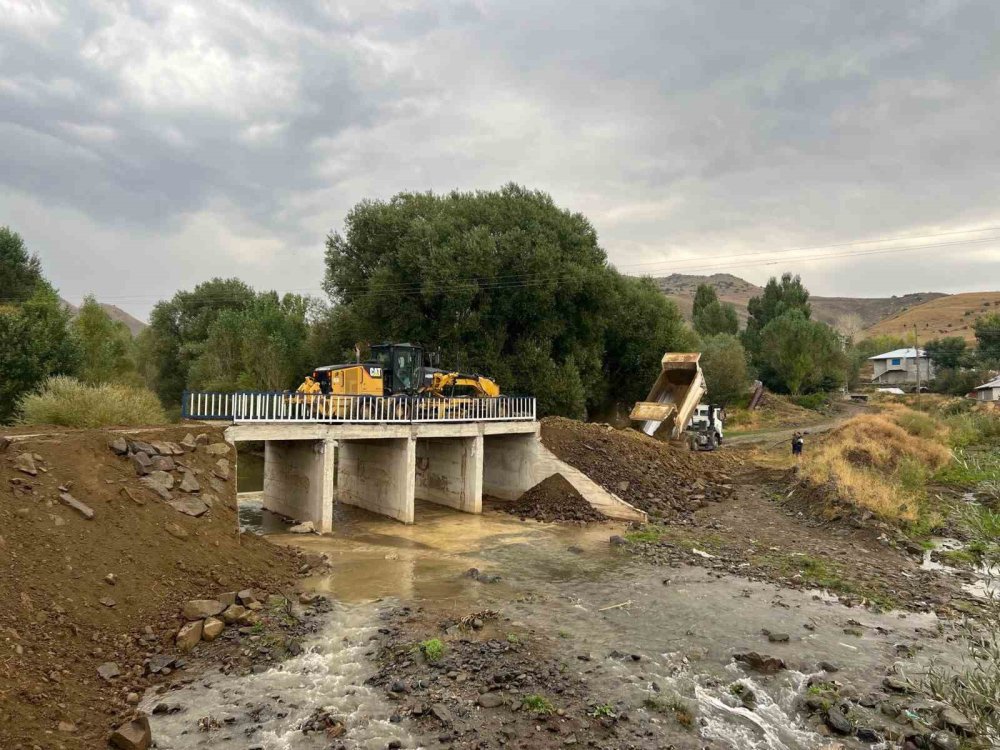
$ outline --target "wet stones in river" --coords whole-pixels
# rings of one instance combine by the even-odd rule
[[[734,655],[734,659],[752,670],[762,674],[771,675],[775,674],[786,669],[786,663],[781,659],[776,657],[765,655],[751,651],[752,652],[739,653]]]
[[[840,734],[852,734],[854,730],[853,725],[841,709],[837,707],[831,707],[827,712],[824,720],[827,726],[832,730]]]
[[[309,734],[310,732],[325,733],[328,738],[337,738],[344,734],[346,727],[343,721],[326,709],[320,708],[315,710],[299,727],[303,734]]]

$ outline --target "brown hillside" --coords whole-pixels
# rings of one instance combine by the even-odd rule
[[[811,297],[813,317],[836,327],[840,325],[846,317],[856,315],[860,317],[861,327],[870,327],[887,317],[895,315],[932,300],[945,296],[939,293],[926,292],[883,298]],[[683,315],[690,320],[695,291],[699,284],[706,283],[715,288],[720,300],[733,304],[742,323],[748,318],[747,305],[751,298],[760,294],[763,288],[730,274],[714,274],[709,276],[677,274],[653,280],[662,291],[677,303]]]
[[[980,315],[1000,311],[1000,291],[994,292],[972,292],[945,296],[901,312],[877,323],[865,331],[866,336],[890,335],[897,336],[912,335],[915,326],[920,341],[947,336],[960,336],[970,342],[974,341],[973,323]]]
[[[118,321],[124,323],[134,337],[147,327],[146,323],[140,320],[118,307],[108,303],[99,303],[100,307],[107,313],[112,320]],[[63,299],[62,301],[65,307],[74,315],[78,312],[79,306],[73,304]]]

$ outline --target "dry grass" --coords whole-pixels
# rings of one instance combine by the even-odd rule
[[[925,485],[932,474],[952,461],[951,451],[946,447],[947,427],[927,415],[902,407],[894,407],[880,414],[860,416],[850,420],[817,442],[807,454],[803,467],[803,475],[814,483],[832,488],[838,500],[868,510],[883,519],[911,523],[921,520],[926,493]]]
[[[972,325],[978,316],[1000,310],[1000,292],[974,292],[944,296],[914,307],[881,321],[867,330],[864,336],[871,337],[883,335],[903,337],[909,340],[915,324],[921,341],[947,336],[961,336],[970,344],[975,340]]]
[[[135,426],[158,425],[167,423],[167,418],[157,397],[149,389],[120,385],[104,384],[96,386],[86,385],[71,377],[57,376],[48,379],[39,393],[27,395],[19,403],[20,421],[25,424],[56,425],[83,428],[91,428],[111,426]]]
[[[732,435],[785,427],[800,427],[821,421],[827,417],[819,412],[799,406],[784,396],[766,392],[758,409],[751,411],[744,408],[727,408],[726,432]]]

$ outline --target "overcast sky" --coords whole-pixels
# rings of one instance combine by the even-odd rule
[[[399,191],[496,188],[510,180],[550,192],[558,204],[588,215],[613,263],[627,273],[731,272],[757,282],[785,269],[799,272],[813,293],[861,296],[1000,288],[1000,4],[994,0],[723,2],[485,0],[418,2],[248,2],[0,0],[0,221],[20,232],[62,294],[75,303],[89,291],[144,318],[155,301],[216,275],[240,277],[258,287],[319,292],[324,237],[361,198],[388,198]],[[917,241],[844,245],[874,239],[920,236]],[[871,254],[903,245],[925,245],[919,250]],[[978,234],[941,234],[994,227]]]

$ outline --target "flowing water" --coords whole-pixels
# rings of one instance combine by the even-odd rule
[[[948,648],[943,638],[925,638],[938,624],[933,615],[879,614],[844,607],[823,593],[785,589],[697,567],[655,568],[638,561],[608,544],[609,535],[622,531],[612,524],[584,527],[524,522],[496,511],[473,516],[418,502],[416,523],[408,527],[354,508],[336,506],[334,535],[320,536],[280,533],[285,526],[253,501],[241,503],[241,524],[254,530],[273,532],[272,540],[330,556],[331,570],[304,582],[306,586],[330,597],[336,604],[323,633],[307,644],[307,652],[264,674],[238,678],[213,675],[168,695],[220,720],[266,705],[264,729],[246,738],[235,727],[225,747],[277,750],[315,747],[295,727],[319,705],[345,718],[347,747],[382,748],[394,738],[408,748],[423,746],[427,739],[409,735],[405,723],[390,723],[390,707],[363,682],[375,669],[366,656],[365,641],[378,625],[377,607],[397,601],[460,615],[487,608],[500,609],[516,626],[561,638],[569,664],[598,664],[601,668],[586,677],[589,689],[609,702],[638,707],[649,697],[680,698],[697,706],[700,735],[714,747],[795,750],[822,746],[823,742],[797,718],[794,705],[821,660],[840,666],[837,679],[863,692],[876,686],[896,657],[898,644],[922,643],[921,659],[935,657]],[[152,718],[160,749],[208,748],[211,735],[195,731],[192,711]],[[772,678],[749,676],[731,660],[734,653],[751,650],[782,657],[791,668]],[[730,688],[735,681],[754,691],[758,704],[754,712],[745,709]],[[463,575],[472,566],[502,579],[488,585]],[[768,643],[761,629],[790,634],[789,643]],[[843,632],[848,625],[861,628],[861,637]],[[639,659],[609,658],[614,650]],[[163,697],[144,702],[147,709]]]

